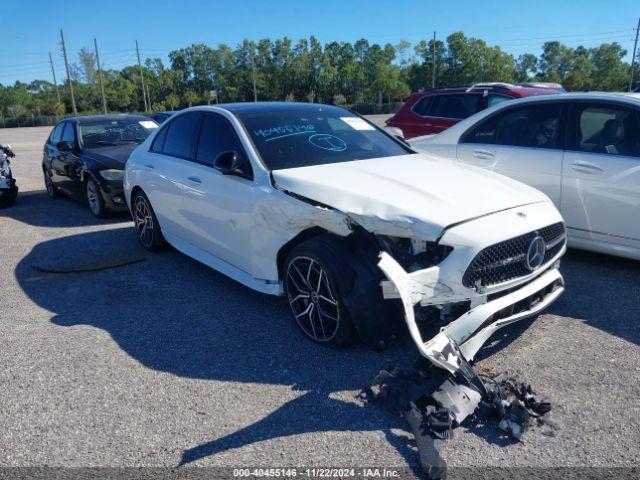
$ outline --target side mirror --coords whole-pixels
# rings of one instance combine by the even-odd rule
[[[222,153],[216,158],[213,164],[214,168],[221,172],[224,175],[238,175],[243,176],[240,159],[238,152],[230,150]]]
[[[56,144],[57,149],[60,151],[64,152],[68,152],[73,151],[74,147],[74,146],[73,142],[65,141],[61,141]]]

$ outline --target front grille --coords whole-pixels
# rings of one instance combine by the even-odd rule
[[[559,253],[566,241],[566,236],[564,224],[560,222],[535,231],[493,245],[482,250],[474,259],[463,276],[463,286],[470,288],[479,285],[487,287],[530,274],[531,270],[526,266],[526,256],[531,241],[538,235],[543,238],[547,246],[543,265],[547,263]]]

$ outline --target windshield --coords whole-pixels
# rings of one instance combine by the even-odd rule
[[[158,128],[157,123],[152,120],[128,119],[120,120],[106,120],[80,124],[80,133],[84,147],[89,146],[117,145],[127,143],[140,143],[144,141],[154,129]]]
[[[270,111],[237,111],[237,115],[243,123],[266,167],[275,170],[374,158],[409,154],[411,152],[363,119],[344,109],[328,106],[310,106],[306,107],[292,106],[291,109],[277,107]]]

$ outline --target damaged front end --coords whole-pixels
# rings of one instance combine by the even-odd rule
[[[509,239],[472,248],[445,247],[439,244],[425,244],[420,251],[430,252],[438,258],[429,267],[419,268],[387,250],[380,253],[378,266],[389,280],[382,282],[383,298],[401,300],[408,330],[421,355],[437,366],[453,374],[460,368],[461,360],[471,361],[485,342],[500,328],[538,314],[556,300],[564,290],[564,281],[558,269],[559,259],[566,251],[566,234],[562,221],[527,231]],[[445,234],[444,239],[460,246],[461,239],[499,222],[505,214],[497,215],[461,227],[452,234]],[[423,337],[423,327],[429,323],[439,325],[440,331],[430,339]],[[539,207],[529,207],[533,217]]]

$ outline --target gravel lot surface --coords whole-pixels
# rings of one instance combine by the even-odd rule
[[[284,300],[258,294],[174,251],[151,254],[139,248],[128,215],[97,221],[86,207],[66,199],[48,200],[41,177],[41,151],[50,128],[0,129],[0,141],[15,146],[14,173],[21,190],[16,204],[0,213],[0,466],[175,466],[179,464],[239,466],[360,466],[417,467],[415,448],[399,418],[355,398],[358,392],[381,368],[394,364],[411,366],[418,356],[406,333],[381,354],[359,345],[345,350],[326,350],[303,339],[294,326]],[[556,428],[537,427],[527,433],[522,444],[503,438],[495,427],[459,429],[444,451],[448,466],[637,466],[640,447],[640,263],[572,250],[562,260],[567,292],[544,316],[500,333],[481,353],[482,368],[516,373],[554,406],[550,417]],[[141,259],[145,261],[119,268],[91,273],[63,274],[43,273],[35,268],[74,268]]]

